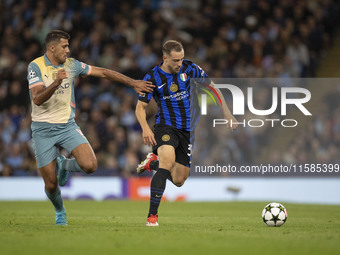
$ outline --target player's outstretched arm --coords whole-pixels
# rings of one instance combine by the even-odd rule
[[[142,137],[143,135],[143,140],[144,144],[151,146],[153,146],[157,144],[155,138],[154,139],[154,134],[150,128],[146,120],[146,108],[148,105],[148,103],[143,102],[139,100],[138,101],[136,106],[136,110],[135,112],[137,119],[140,124],[142,128],[143,132]]]
[[[232,115],[226,102],[223,95],[219,89],[215,87],[213,82],[211,82],[210,86],[214,87],[214,88],[216,91],[221,100],[222,104],[222,108],[224,116],[225,119],[228,120],[229,126],[231,130],[235,130],[238,126],[238,123],[235,117]]]
[[[155,86],[149,81],[135,80],[120,73],[115,71],[104,68],[97,67],[95,66],[91,66],[91,73],[88,75],[102,78],[109,79],[109,80],[121,83],[132,87],[139,95],[143,95],[146,92],[152,93],[153,89]]]
[[[64,70],[66,69],[60,69],[57,74],[57,77],[52,84],[49,85],[51,86],[46,87],[42,85],[37,86],[30,89],[33,103],[39,106],[48,100],[53,94],[61,83],[62,83],[63,79],[67,78],[67,72]]]

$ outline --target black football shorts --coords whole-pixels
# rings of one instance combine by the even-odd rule
[[[191,155],[190,132],[188,131],[177,129],[170,126],[162,125],[156,125],[154,131],[155,138],[157,145],[153,147],[153,153],[157,155],[157,150],[160,146],[165,145],[169,145],[175,147],[175,152],[176,162],[185,166],[190,167]]]

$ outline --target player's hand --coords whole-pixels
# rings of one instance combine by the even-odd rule
[[[150,128],[149,128],[145,130],[143,130],[142,137],[143,135],[143,140],[144,144],[151,146],[153,146],[157,145],[156,141],[154,137],[154,134]]]
[[[233,131],[234,130],[238,127],[238,122],[234,116],[231,115],[227,115],[223,117],[227,120],[228,120],[228,124],[229,128]]]
[[[134,80],[131,85],[134,89],[139,95],[143,95],[145,92],[150,93],[152,93],[155,86],[155,85],[151,84],[153,83],[149,81],[138,80]]]
[[[62,82],[63,80],[64,79],[68,78],[68,74],[65,69],[60,69],[57,74],[56,82],[59,86]]]

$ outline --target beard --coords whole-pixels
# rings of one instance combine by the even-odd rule
[[[179,73],[180,69],[180,67],[177,71],[175,68],[169,66],[169,69],[173,75],[174,74]]]
[[[62,53],[61,55],[54,56],[56,57],[54,58],[58,61],[59,65],[63,64],[63,62],[64,64],[68,56],[65,57]]]

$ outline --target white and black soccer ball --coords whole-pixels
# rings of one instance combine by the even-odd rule
[[[263,208],[262,215],[263,221],[267,224],[265,225],[273,227],[282,226],[286,221],[288,216],[286,208],[281,204],[279,203],[273,202],[268,204]]]

